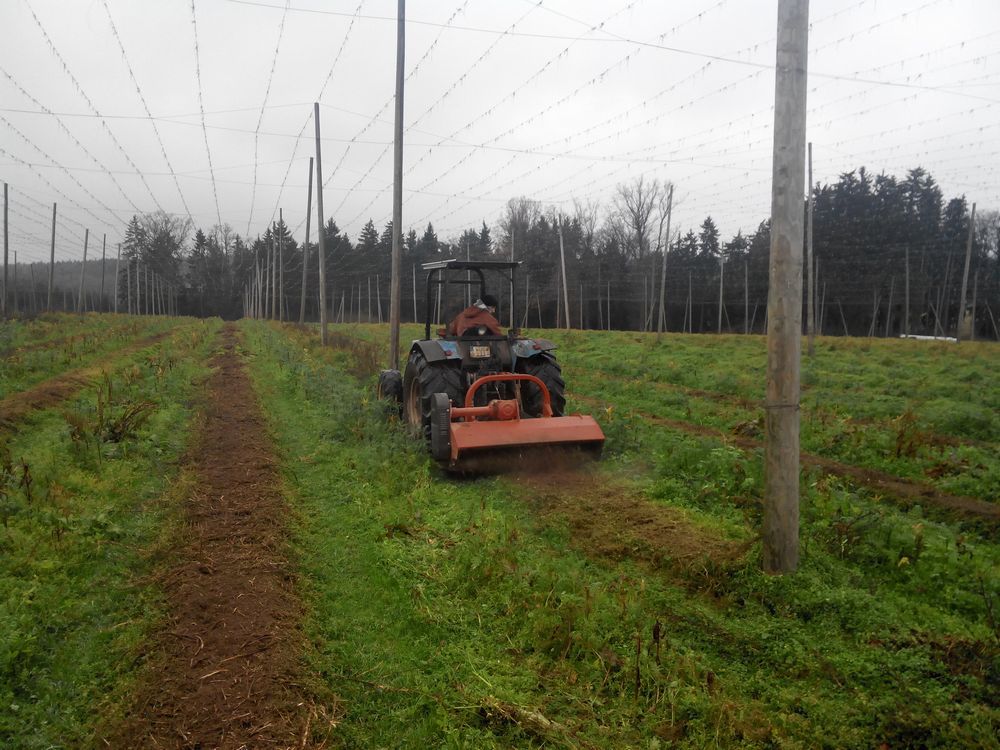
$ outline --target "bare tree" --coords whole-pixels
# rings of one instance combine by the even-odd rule
[[[614,212],[627,230],[625,237],[626,243],[623,247],[625,252],[629,257],[641,260],[650,252],[651,235],[656,222],[656,215],[665,194],[664,186],[656,178],[649,182],[641,176],[628,183],[620,183],[616,188],[616,193],[613,200]]]

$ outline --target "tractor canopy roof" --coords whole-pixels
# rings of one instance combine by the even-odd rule
[[[515,269],[520,265],[521,261],[469,261],[465,260],[449,259],[450,260],[435,261],[422,264],[422,269],[427,271],[434,270],[495,270],[499,271]]]

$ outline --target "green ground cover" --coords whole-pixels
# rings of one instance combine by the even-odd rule
[[[94,745],[95,726],[118,711],[137,665],[138,647],[160,613],[156,593],[140,583],[171,520],[170,493],[183,490],[176,482],[178,459],[185,447],[195,387],[206,374],[218,321],[185,324],[160,342],[115,362],[101,382],[56,407],[35,413],[15,434],[0,435],[0,648],[0,745],[12,748],[68,748]]]
[[[90,314],[84,315],[54,315],[28,321],[8,321],[0,326],[0,379],[0,398],[18,392],[55,375],[99,361],[108,354],[137,340],[169,329],[178,324],[176,319],[157,316],[143,317]],[[11,343],[4,345],[3,335],[9,336]]]
[[[344,747],[523,747],[546,746],[619,747],[997,747],[1000,630],[998,624],[1000,547],[974,527],[926,515],[919,506],[904,512],[844,480],[808,473],[802,490],[802,567],[796,576],[771,578],[758,571],[762,459],[717,439],[657,428],[622,403],[597,411],[608,437],[606,457],[587,482],[597,487],[629,483],[665,512],[677,513],[698,532],[746,542],[740,555],[677,563],[652,564],[628,553],[615,560],[593,553],[572,536],[572,524],[540,514],[531,486],[504,478],[457,481],[443,476],[372,397],[373,378],[362,374],[371,352],[351,345],[351,336],[376,342],[384,331],[374,326],[334,326],[335,347],[320,351],[312,333],[244,323],[250,367],[273,429],[297,517],[294,541],[308,610],[309,665],[341,699],[336,727],[316,728]],[[614,367],[650,369],[643,359],[678,356],[677,385],[755,398],[744,381],[763,361],[750,342],[725,343],[707,336],[661,353],[627,335],[548,333],[558,340],[569,386],[605,398],[623,376]],[[664,391],[645,388],[648,402],[631,409],[657,411]],[[713,364],[697,381],[684,374],[698,362]],[[876,370],[892,372],[891,351],[879,353]],[[881,420],[891,413],[872,408],[856,416]],[[836,408],[833,388],[823,409]],[[590,403],[570,406],[593,413]]]
[[[952,344],[903,340],[820,338],[813,359],[803,358],[802,451],[925,483],[948,493],[1000,502],[1000,388],[990,387],[1000,369],[1000,347],[987,343]],[[557,342],[561,364],[571,381],[570,408],[586,411],[604,407],[712,427],[722,434],[762,438],[764,386],[766,359],[763,337],[665,335],[659,345],[653,333],[543,330],[531,333]],[[348,334],[374,341],[385,339],[384,328],[368,325],[343,326]],[[403,341],[422,336],[422,327],[405,326]]]

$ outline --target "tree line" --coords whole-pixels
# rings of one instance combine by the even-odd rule
[[[565,258],[571,327],[655,330],[659,319],[660,280],[664,278],[665,324],[668,331],[762,333],[765,329],[770,229],[766,219],[749,235],[740,231],[725,241],[710,215],[696,227],[669,226],[669,183],[641,178],[620,184],[607,204],[576,202],[571,211],[561,211],[525,196],[510,199],[496,223],[467,228],[458,237],[439,238],[432,225],[402,235],[402,319],[422,320],[427,302],[420,264],[445,258],[512,259],[521,262],[513,295],[515,324],[548,327],[566,325],[560,261],[560,235]],[[820,333],[857,335],[954,334],[960,319],[960,292],[972,216],[965,196],[947,199],[931,175],[917,167],[901,178],[871,173],[863,167],[813,188],[816,323]],[[242,238],[227,226],[197,229],[187,220],[157,212],[132,218],[124,235],[118,299],[150,293],[138,271],[154,274],[169,290],[173,308],[180,314],[234,318],[244,315],[247,292],[258,273],[267,278],[277,266],[279,318],[298,321],[305,278],[305,320],[319,319],[317,243],[304,248],[280,219],[255,239]],[[323,228],[327,259],[327,296],[330,320],[386,321],[388,314],[392,225],[377,228],[370,219],[353,242],[330,217]],[[976,337],[996,338],[1000,307],[1000,213],[978,210],[974,218],[967,308],[975,297]],[[466,304],[464,289],[430,305],[446,318]],[[501,301],[500,318],[510,322],[511,288],[491,289]]]

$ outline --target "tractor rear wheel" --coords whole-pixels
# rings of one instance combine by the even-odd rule
[[[517,360],[516,369],[519,373],[530,374],[540,379],[548,389],[553,416],[563,416],[565,409],[565,384],[561,374],[561,368],[553,355],[545,352],[530,358]],[[521,395],[521,404],[523,413],[531,417],[541,417],[544,400],[542,390],[533,383],[525,382],[520,385]]]
[[[432,398],[435,393],[444,393],[453,405],[460,406],[464,404],[465,385],[459,362],[428,362],[420,351],[412,351],[403,376],[403,415],[413,434],[422,437],[429,442],[431,437],[431,419],[433,408]]]

